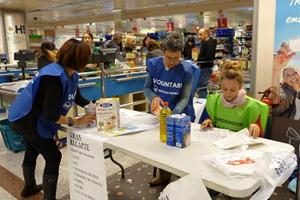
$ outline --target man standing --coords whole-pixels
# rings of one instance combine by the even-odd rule
[[[144,88],[144,93],[148,100],[151,108],[151,113],[158,115],[164,100],[168,102],[173,114],[185,113],[191,117],[193,122],[195,115],[192,101],[193,97],[191,93],[193,82],[193,67],[190,63],[181,60],[181,53],[183,48],[183,44],[181,35],[177,33],[171,33],[163,42],[163,56],[149,59],[147,61],[147,69],[148,73]],[[167,183],[170,181],[171,173],[163,170],[159,170],[159,176],[156,177],[149,182],[150,186],[155,186]]]
[[[197,93],[200,98],[206,98],[207,94],[207,89],[206,89],[208,82],[209,79],[212,73],[212,70],[214,63],[216,48],[217,43],[216,40],[210,37],[210,33],[209,29],[205,28],[203,28],[199,30],[199,37],[201,41],[201,45],[200,52],[198,56],[198,62],[201,69],[201,72],[198,85]]]

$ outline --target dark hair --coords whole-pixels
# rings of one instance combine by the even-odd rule
[[[49,60],[50,61],[54,62],[55,60],[56,54],[55,56],[56,52],[55,44],[49,41],[44,41],[41,45],[41,52],[38,57],[42,57],[43,56]]]
[[[162,44],[163,44],[163,47],[164,51],[169,50],[167,51],[175,52],[180,51],[180,53],[183,49],[183,44],[182,35],[180,33],[176,33],[176,32],[174,33],[170,33],[164,40]]]
[[[57,62],[65,68],[68,67],[77,71],[82,71],[87,64],[89,59],[91,55],[91,50],[89,46],[88,45],[73,38],[68,40],[67,40],[59,50],[57,54]]]
[[[146,47],[147,47],[146,42],[146,41],[148,38],[151,39],[150,36],[145,36],[143,40],[143,46]]]
[[[222,81],[223,79],[236,80],[241,85],[243,85],[243,78],[242,74],[240,70],[240,63],[237,61],[226,61],[223,67],[222,74]]]
[[[150,39],[147,47],[148,51],[151,51],[155,49],[160,49],[160,45],[159,42],[153,39]]]
[[[42,43],[41,46],[41,52],[45,52],[45,50],[55,50],[55,44],[49,41],[46,41]]]
[[[92,39],[93,40],[94,39],[92,33],[88,32],[85,32],[82,37],[82,41],[84,41],[84,36],[85,34],[89,35]]]
[[[195,40],[194,36],[190,35],[190,37],[189,35],[185,44],[185,46],[189,46],[189,44],[187,43],[192,42],[192,44],[191,48],[194,48],[195,46]]]

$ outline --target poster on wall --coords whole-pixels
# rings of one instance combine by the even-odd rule
[[[273,80],[272,87],[269,88],[272,91],[270,96],[273,103],[272,112],[271,133],[270,137],[273,139],[291,143],[300,139],[300,87],[300,11],[300,0],[277,0],[276,3],[275,39],[273,65]]]
[[[82,133],[79,131],[68,131],[68,141],[69,163],[69,173],[70,195],[70,199],[91,200],[108,200],[107,191],[104,157],[103,148],[103,143],[105,139],[97,135]]]
[[[3,12],[4,20],[4,25],[6,33],[7,48],[8,52],[9,59],[9,63],[15,63],[18,61],[14,61],[14,52],[16,52],[20,50],[21,49],[27,49],[26,33],[25,28],[25,22],[24,13]]]

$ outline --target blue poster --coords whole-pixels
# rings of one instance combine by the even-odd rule
[[[271,92],[269,97],[272,101],[272,114],[270,138],[276,140],[292,143],[293,139],[296,141],[300,139],[300,76],[300,6],[300,0],[276,0],[275,36],[273,66],[273,82],[272,87],[269,88]],[[265,34],[268,34],[267,29]]]
[[[276,12],[275,35],[275,51],[279,50],[283,42],[285,42],[289,43],[290,48],[291,52],[295,52],[296,54],[289,62],[288,64],[300,68],[300,0],[277,0],[276,3]]]

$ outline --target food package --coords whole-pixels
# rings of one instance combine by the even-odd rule
[[[97,127],[98,131],[108,131],[114,129],[119,129],[120,127],[120,106],[119,99],[117,98],[102,98],[96,102],[96,111]]]

